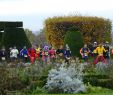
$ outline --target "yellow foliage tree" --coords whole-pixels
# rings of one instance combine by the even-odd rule
[[[46,37],[49,43],[56,47],[57,47],[62,44],[63,46],[64,42],[64,38],[67,31],[72,27],[77,27],[78,29],[78,31],[80,31],[83,37],[84,41],[84,43],[90,44],[92,42],[97,41],[98,43],[103,42],[107,40],[107,41],[111,42],[111,21],[108,19],[96,17],[92,17],[80,16],[68,16],[66,17],[57,17],[49,18],[45,21],[45,25]]]

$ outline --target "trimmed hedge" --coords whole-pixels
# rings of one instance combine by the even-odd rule
[[[84,44],[83,45],[83,40],[82,36],[80,32],[73,28],[74,29],[72,29],[66,33],[64,40],[64,43],[65,45],[68,44],[72,53],[73,56],[77,56],[81,57],[81,56],[79,52],[80,48],[82,48]],[[78,51],[78,52],[77,53],[77,51]]]
[[[2,33],[0,31],[0,48],[2,45]]]
[[[100,86],[105,88],[109,88],[112,89],[113,87],[113,80],[111,79],[109,79],[108,75],[89,75],[87,76],[88,75],[84,76],[83,80],[85,84],[89,83],[93,86]]]
[[[31,45],[31,44],[26,35],[23,28],[6,28],[4,33],[4,37],[3,40],[4,38],[3,42],[4,40],[3,44],[6,48],[7,49],[10,47],[16,46],[18,49],[24,48],[22,47],[25,46],[30,47]]]
[[[8,27],[9,28],[12,28],[23,27],[23,22],[12,22],[6,21],[8,22],[4,21],[1,21],[0,24],[0,48],[5,44],[3,42],[4,38],[3,40],[4,36],[4,33],[1,33],[1,31],[6,31]],[[7,39],[6,36],[5,38]]]
[[[0,22],[0,30],[2,30],[8,27],[13,27],[11,28],[18,27],[23,27],[23,23],[21,22]]]
[[[92,17],[80,16],[69,16],[67,17],[58,17],[48,18],[45,22],[45,27],[46,35],[48,42],[54,46],[58,47],[59,45],[64,44],[64,38],[66,34],[67,30],[68,32],[71,27],[77,27],[78,29],[78,31],[80,31],[83,37],[84,41],[84,43],[89,44],[92,42],[97,41],[98,43],[103,42],[107,40],[107,41],[111,42],[111,21],[108,19],[96,17]]]

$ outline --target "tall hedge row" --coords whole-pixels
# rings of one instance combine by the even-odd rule
[[[21,22],[0,22],[0,30],[4,30],[5,27],[11,27],[9,28],[13,27],[11,28],[18,27],[23,27],[23,23]]]
[[[4,33],[3,40],[3,44],[6,48],[7,49],[10,47],[16,46],[18,49],[24,48],[22,47],[25,46],[30,47],[31,45],[31,44],[26,35],[23,28],[6,28]]]
[[[0,48],[2,45],[2,33],[0,31]]]
[[[7,50],[10,46],[11,47],[15,46],[19,49],[24,47],[22,46],[25,46],[25,44],[28,48],[29,46],[30,48],[31,44],[27,37],[23,28],[23,22],[18,21],[20,22],[13,22],[5,21],[1,21],[0,23],[0,48],[2,48],[4,45]],[[5,31],[3,32],[1,32],[1,31]]]
[[[107,41],[111,42],[111,21],[108,19],[96,17],[92,17],[80,16],[69,16],[67,17],[57,17],[49,18],[45,21],[45,25],[46,35],[48,42],[54,46],[58,47],[59,45],[64,44],[64,38],[67,31],[72,27],[77,27],[78,29],[78,31],[80,31],[83,37],[84,43],[90,44],[92,42],[97,41],[98,43],[103,42],[107,40]]]

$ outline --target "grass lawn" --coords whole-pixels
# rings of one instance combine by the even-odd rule
[[[32,94],[35,95],[113,95],[113,90],[100,87],[91,87],[89,88],[87,93],[79,94]]]

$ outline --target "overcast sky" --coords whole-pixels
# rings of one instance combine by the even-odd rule
[[[0,0],[0,21],[23,21],[24,27],[25,28],[27,28],[33,31],[37,31],[43,28],[44,22],[45,19],[49,17],[58,16],[67,15],[71,15],[78,14],[92,16],[97,16],[107,18],[112,20],[113,22],[113,0]]]

